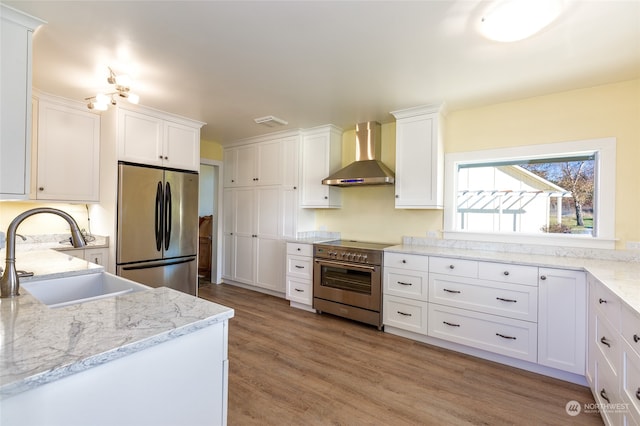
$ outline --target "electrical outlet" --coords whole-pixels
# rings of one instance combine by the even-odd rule
[[[632,241],[628,241],[626,244],[626,248],[629,250],[640,250],[640,242]]]

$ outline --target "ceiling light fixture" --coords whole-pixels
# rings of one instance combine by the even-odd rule
[[[115,86],[113,91],[106,93],[100,93],[84,99],[89,102],[87,104],[88,109],[102,111],[107,110],[109,104],[116,105],[119,98],[122,98],[133,104],[139,104],[139,97],[137,94],[130,92],[131,81],[130,77],[126,75],[116,75],[114,71],[108,66],[109,74],[107,81],[108,83]]]
[[[498,0],[493,3],[482,17],[479,27],[482,34],[491,40],[503,42],[513,42],[525,39],[534,35],[550,24],[559,16],[563,9],[562,0]]]
[[[264,125],[268,127],[274,127],[282,125],[286,125],[289,123],[288,122],[282,119],[278,118],[274,116],[264,116],[266,117],[255,118],[254,120],[256,124],[260,124]]]

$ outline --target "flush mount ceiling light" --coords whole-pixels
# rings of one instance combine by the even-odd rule
[[[256,124],[260,124],[264,125],[268,127],[274,127],[282,125],[286,125],[289,123],[288,122],[282,119],[278,118],[274,116],[264,116],[266,117],[255,118],[254,120]]]
[[[479,25],[481,34],[492,40],[503,42],[513,42],[525,39],[534,35],[554,21],[560,14],[563,8],[562,0],[499,0],[492,3],[482,17]]]
[[[134,104],[138,104],[140,96],[130,91],[131,81],[130,77],[126,75],[116,75],[112,69],[108,66],[109,74],[107,81],[109,84],[114,86],[113,91],[106,93],[100,93],[90,97],[86,98],[88,108],[103,111],[107,109],[109,104],[116,105],[119,98],[125,99]]]

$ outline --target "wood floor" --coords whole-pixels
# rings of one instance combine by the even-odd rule
[[[229,388],[228,425],[554,425],[603,425],[599,415],[581,413],[573,418],[565,410],[567,402],[574,400],[582,405],[595,402],[588,388],[460,354],[382,332],[373,327],[325,314],[320,315],[289,307],[287,300],[233,286],[204,284],[199,289],[200,297],[234,308],[236,316],[230,320],[229,337]]]

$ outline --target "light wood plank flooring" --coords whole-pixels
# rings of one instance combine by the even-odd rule
[[[460,354],[382,332],[373,327],[325,314],[320,315],[289,307],[286,300],[230,285],[202,284],[199,289],[201,297],[234,308],[236,316],[230,320],[229,337],[229,392],[228,425],[541,425],[603,425],[599,415],[582,413],[575,417],[568,416],[564,407],[572,399],[582,404],[595,402],[588,388]]]

